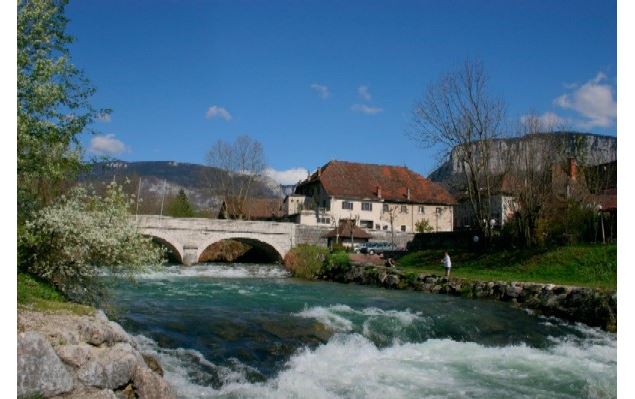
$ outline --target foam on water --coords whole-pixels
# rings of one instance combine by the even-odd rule
[[[222,264],[206,264],[187,267],[181,266],[168,266],[164,267],[159,270],[139,275],[138,278],[144,280],[157,280],[170,279],[184,277],[206,277],[224,279],[263,278],[286,278],[290,277],[290,273],[280,266],[260,265],[234,264],[230,266]]]
[[[488,347],[470,342],[459,342],[448,339],[432,339],[419,343],[396,343],[381,350],[368,339],[356,333],[340,333],[333,336],[327,343],[312,350],[307,348],[301,350],[290,358],[283,370],[275,377],[267,381],[258,381],[258,372],[236,361],[232,367],[222,367],[211,364],[195,351],[159,349],[153,341],[141,336],[136,338],[143,350],[154,351],[164,365],[166,378],[175,388],[180,398],[215,398],[220,397],[243,398],[459,398],[616,398],[616,346],[615,337],[596,330],[580,327],[585,338],[564,336],[547,349],[532,348],[525,345],[498,347]],[[202,365],[216,372],[217,384],[203,384],[194,377]]]
[[[354,309],[347,305],[338,304],[329,306],[317,306],[306,308],[303,311],[293,314],[299,317],[315,319],[333,331],[338,332],[360,332],[363,336],[376,340],[374,341],[398,340],[400,335],[400,331],[412,325],[415,320],[421,320],[422,316],[420,312],[414,313],[408,309],[403,311],[389,310],[385,310],[374,307],[368,307],[361,310]]]

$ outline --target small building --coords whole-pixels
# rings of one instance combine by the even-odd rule
[[[297,185],[295,193],[286,197],[283,207],[299,224],[322,226],[335,226],[339,220],[355,220],[358,227],[368,230],[412,232],[417,232],[417,226],[425,226],[427,231],[452,231],[454,198],[445,188],[402,166],[357,163],[334,160],[319,168],[308,178]]]
[[[347,246],[351,246],[355,243],[367,242],[373,237],[365,231],[355,225],[355,220],[346,219],[344,220],[340,220],[336,228],[321,236],[323,238],[327,238],[327,244],[330,248],[333,243],[337,242]]]
[[[282,201],[278,198],[246,198],[241,201],[233,197],[229,197],[223,201],[218,215],[218,219],[258,220],[280,220],[284,215],[282,208]]]

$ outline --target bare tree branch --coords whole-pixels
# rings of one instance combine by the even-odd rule
[[[206,156],[207,165],[222,169],[225,173],[220,174],[220,192],[213,193],[220,196],[224,199],[225,206],[224,211],[224,217],[249,218],[248,209],[245,205],[250,197],[253,183],[262,173],[266,166],[262,144],[246,135],[241,135],[232,143],[228,143],[220,139],[211,147]]]
[[[451,152],[458,160],[465,179],[465,188],[480,228],[486,236],[491,237],[491,226],[489,222],[491,218],[490,201],[493,172],[490,163],[492,155],[491,141],[501,136],[501,125],[504,118],[505,108],[503,101],[488,94],[487,78],[481,63],[467,60],[460,69],[446,74],[437,81],[428,86],[423,97],[413,108],[413,128],[409,134],[411,138],[427,146],[441,145],[444,151]]]

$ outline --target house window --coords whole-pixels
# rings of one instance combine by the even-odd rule
[[[375,224],[375,228],[376,230],[380,230],[380,225],[379,224]]]
[[[383,228],[383,230],[388,230],[388,225],[384,225]]]
[[[342,209],[354,210],[353,209],[353,203],[350,201],[343,201],[342,204]]]
[[[401,231],[405,232],[406,230],[406,225],[401,225]]]
[[[326,218],[318,217],[318,223],[321,224],[330,224],[330,218]]]
[[[418,209],[419,209],[419,213],[421,214],[425,214],[425,207],[423,206],[419,206]]]
[[[389,205],[387,204],[383,204],[383,212],[389,212]]]
[[[406,205],[402,205],[401,208],[401,213],[408,213],[408,210]]]
[[[361,207],[362,211],[372,211],[372,203],[368,202],[362,202]]]
[[[368,229],[372,229],[374,224],[373,221],[364,220],[360,220],[360,227],[366,228]]]

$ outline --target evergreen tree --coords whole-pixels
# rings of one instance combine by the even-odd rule
[[[183,189],[181,189],[176,197],[171,200],[167,205],[166,210],[166,215],[174,217],[195,217],[195,211]]]

